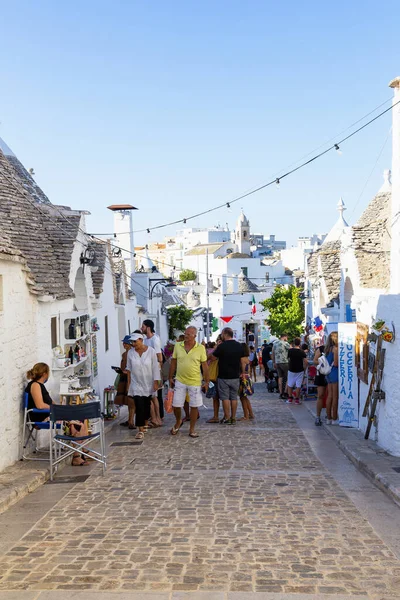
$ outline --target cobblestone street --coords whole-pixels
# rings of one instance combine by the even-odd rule
[[[336,449],[321,428],[315,428],[304,406],[288,406],[258,384],[253,402],[256,418],[254,422],[239,422],[236,427],[204,423],[212,411],[202,409],[198,440],[189,439],[186,424],[175,438],[169,435],[170,415],[166,427],[148,432],[143,443],[134,441],[134,431],[115,431],[110,440],[108,472],[104,478],[95,466],[86,481],[63,487],[67,492],[36,522],[34,515],[17,542],[6,548],[0,560],[0,599],[69,598],[72,590],[97,590],[96,594],[74,594],[74,598],[188,598],[210,600],[257,598],[367,598],[378,600],[400,598],[400,560],[314,452],[298,422],[298,414],[310,422],[318,439]],[[3,523],[10,517],[29,511],[29,503],[17,505],[2,515]],[[395,525],[399,523],[400,509],[388,500],[382,500]],[[42,498],[56,494],[62,486],[49,483],[36,492]],[[27,595],[6,595],[13,590],[28,590]],[[53,592],[40,594],[41,590],[68,590],[65,594]],[[84,475],[87,471],[83,468],[73,470],[73,475]],[[343,465],[353,468],[344,456]],[[179,592],[209,592],[199,595]],[[366,491],[372,485],[365,480]]]

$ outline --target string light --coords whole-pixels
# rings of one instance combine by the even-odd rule
[[[183,223],[186,224],[187,220],[185,219],[187,218],[183,219]]]
[[[341,152],[340,148],[338,144],[336,144],[335,143],[334,148],[340,156],[341,154],[342,156],[342,150]]]
[[[280,179],[278,178],[276,178],[275,182],[278,189],[279,189],[280,185]]]
[[[274,184],[279,185],[282,179],[289,176],[320,158],[332,150],[336,150],[341,154],[340,145],[367,127],[396,106],[400,104],[400,100],[391,105],[390,107],[384,110],[361,126],[337,142],[326,149],[306,160],[296,167],[288,171],[276,178],[229,201],[230,205],[254,194]],[[182,218],[174,221],[146,229],[134,230],[133,233],[142,233],[145,231],[156,230],[182,223]],[[186,220],[191,220],[210,213],[227,206],[226,201],[224,203],[186,218]],[[357,123],[363,120],[367,115],[365,116],[355,123]],[[96,234],[99,235],[113,235],[111,234]],[[375,110],[368,114],[372,114]]]

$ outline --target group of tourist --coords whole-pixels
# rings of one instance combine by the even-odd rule
[[[179,341],[175,344],[169,367],[168,375],[169,389],[173,391],[173,409],[175,417],[175,423],[169,432],[175,437],[185,421],[189,421],[189,437],[194,438],[200,437],[195,429],[199,414],[199,409],[203,404],[203,393],[213,399],[214,417],[207,422],[236,425],[238,398],[242,401],[243,413],[242,421],[254,418],[249,396],[252,392],[250,377],[251,368],[250,351],[246,344],[242,344],[233,339],[233,330],[227,327],[222,331],[217,343],[210,343],[207,348],[196,341],[197,331],[196,327],[188,327]],[[157,400],[155,394],[161,389],[162,383],[163,358],[158,336],[154,332],[154,323],[148,320],[143,323],[142,330],[138,330],[123,340],[125,350],[121,361],[120,378],[116,403],[128,405],[129,412],[128,421],[121,424],[132,429],[139,428],[135,438],[142,439],[148,429],[159,426],[162,418],[162,392]],[[219,418],[220,403],[223,409],[223,418]],[[132,422],[136,411],[135,424]]]
[[[308,345],[301,342],[300,337],[296,337],[290,345],[287,334],[283,334],[272,345],[264,344],[263,359],[266,381],[271,374],[272,368],[277,374],[280,398],[291,404],[300,404],[301,389],[310,363],[307,355]],[[335,330],[328,335],[325,345],[320,345],[316,349],[312,362],[317,368],[317,374],[314,381],[317,391],[317,414],[314,425],[322,426],[321,414],[325,403],[326,407],[326,425],[338,425],[338,334]],[[321,366],[321,359],[323,355],[328,366],[324,374]]]
[[[265,342],[260,350],[235,340],[233,330],[228,327],[223,329],[216,342],[205,344],[196,342],[197,332],[196,327],[188,327],[175,344],[172,356],[167,363],[162,351],[160,340],[154,329],[154,322],[149,319],[144,321],[141,328],[126,336],[122,341],[124,349],[118,374],[116,404],[128,406],[128,419],[120,424],[131,429],[137,429],[136,438],[143,439],[148,429],[162,426],[164,414],[163,386],[166,379],[173,394],[172,406],[176,421],[169,432],[176,437],[185,421],[189,421],[189,437],[199,438],[196,426],[204,395],[213,400],[213,416],[206,422],[235,425],[239,397],[243,408],[243,417],[239,420],[252,420],[254,416],[249,396],[253,393],[251,376],[255,382],[257,365],[264,369],[264,374],[269,392],[271,381],[277,380],[280,398],[290,404],[299,404],[302,385],[310,363],[307,354],[308,346],[297,336],[290,345],[287,334],[283,334],[272,345]],[[316,425],[322,425],[321,412],[326,404],[326,424],[338,424],[338,332],[331,332],[325,343],[317,348],[312,361],[318,370],[315,382],[318,392]],[[45,408],[51,406],[52,401],[45,386],[50,370],[46,363],[38,363],[27,375],[30,382],[26,389],[28,396],[28,408]],[[72,423],[71,431],[82,436],[84,424]],[[73,464],[78,465],[86,464],[87,459],[77,454],[73,458]],[[322,357],[328,367],[321,369]],[[221,405],[223,410],[222,419],[219,413]],[[37,418],[47,418],[44,413]]]

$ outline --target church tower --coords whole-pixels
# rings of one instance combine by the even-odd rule
[[[247,218],[242,211],[237,222],[235,237],[235,242],[238,247],[238,251],[239,253],[251,255],[250,246],[250,224]]]

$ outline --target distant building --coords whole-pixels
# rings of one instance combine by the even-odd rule
[[[261,256],[267,256],[283,250],[286,248],[286,241],[282,241],[276,240],[276,235],[270,235],[268,239],[262,234],[252,234],[250,240],[251,238],[251,244],[252,254],[254,257]]]
[[[205,306],[208,297],[213,316],[218,319],[219,329],[214,332],[214,338],[227,323],[234,331],[236,339],[247,340],[250,333],[254,334],[257,345],[269,335],[265,322],[267,314],[263,313],[261,301],[269,297],[277,284],[290,284],[294,280],[285,271],[282,261],[267,254],[255,256],[251,246],[252,238],[249,221],[242,211],[238,219],[233,240],[197,244],[185,253],[183,259],[183,268],[194,270],[197,274],[197,279],[193,286],[193,291],[201,306]],[[255,301],[255,314],[251,313],[253,297]]]
[[[303,236],[298,238],[297,246],[285,249],[281,253],[281,258],[286,268],[293,270],[298,270],[305,271],[305,261],[308,255],[322,246],[327,234],[314,234],[311,236]]]

